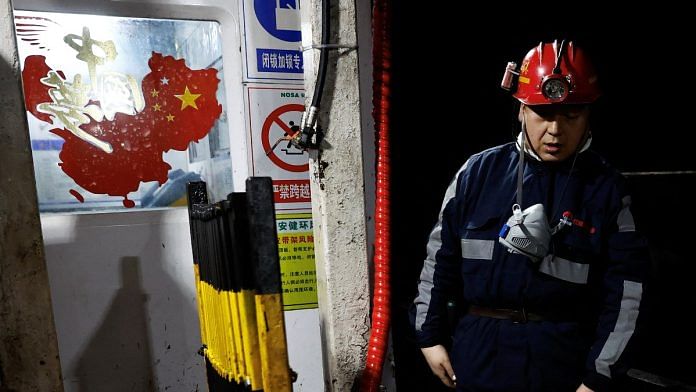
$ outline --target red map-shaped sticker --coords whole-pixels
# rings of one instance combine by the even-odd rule
[[[138,189],[141,182],[156,181],[161,185],[167,181],[167,174],[171,166],[163,161],[163,153],[170,150],[185,151],[190,142],[197,141],[206,136],[222,112],[222,108],[215,97],[219,81],[216,69],[192,70],[185,65],[185,61],[153,52],[148,64],[151,71],[144,77],[141,85],[146,107],[135,115],[117,113],[112,121],[105,120],[97,122],[93,118],[89,123],[79,126],[82,130],[102,141],[110,144],[114,151],[109,153],[80,138],[67,129],[56,128],[51,131],[66,140],[59,155],[61,169],[83,188],[93,193],[124,197],[124,206],[132,207],[136,204],[128,198],[128,194]],[[40,79],[46,76],[50,68],[46,65],[44,56],[30,56],[26,59],[23,74],[27,109],[39,119],[47,120],[48,115],[38,111],[37,104],[52,101],[47,92],[50,87],[41,83]]]

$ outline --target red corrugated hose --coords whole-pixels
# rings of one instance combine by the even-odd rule
[[[390,325],[390,262],[391,258],[390,239],[390,173],[389,150],[389,121],[391,58],[390,25],[391,19],[390,0],[375,0],[373,11],[373,115],[378,138],[377,171],[375,221],[374,290],[372,316],[372,328],[368,348],[366,365],[362,375],[360,392],[375,392],[379,391]]]

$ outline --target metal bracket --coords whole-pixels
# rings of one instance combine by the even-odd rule
[[[357,45],[353,45],[333,44],[321,44],[317,45],[303,46],[301,48],[303,52],[308,50],[315,49],[325,49],[323,48],[330,49],[357,49],[358,47]]]

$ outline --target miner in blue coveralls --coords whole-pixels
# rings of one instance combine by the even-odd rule
[[[601,95],[594,68],[583,50],[569,41],[542,43],[530,50],[520,65],[508,63],[503,83],[520,103],[519,115],[520,130],[516,141],[476,153],[465,162],[446,191],[438,222],[431,232],[412,317],[417,341],[432,371],[447,385],[462,391],[554,391],[607,391],[615,378],[625,373],[636,344],[636,328],[644,319],[643,283],[650,260],[646,241],[637,231],[631,211],[631,201],[621,175],[590,147],[592,139],[589,120],[590,105]],[[458,316],[453,336],[448,331],[447,302],[457,297],[465,309]],[[452,339],[449,354],[444,347]]]

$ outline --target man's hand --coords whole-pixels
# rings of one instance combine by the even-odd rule
[[[593,390],[587,387],[583,384],[582,384],[577,388],[576,392],[594,392]]]
[[[455,388],[456,379],[446,349],[441,345],[431,346],[433,347],[420,348],[433,373],[447,386],[451,388]],[[588,389],[587,391],[593,392]]]

